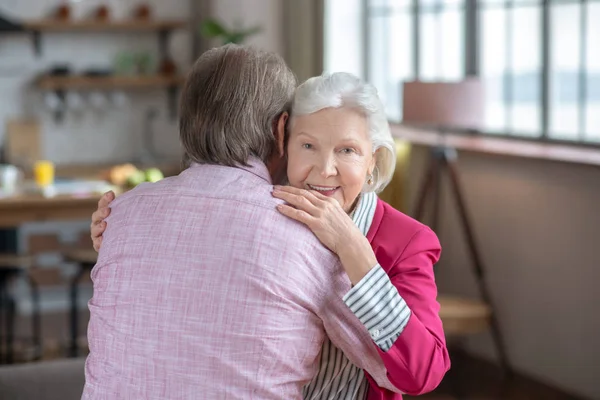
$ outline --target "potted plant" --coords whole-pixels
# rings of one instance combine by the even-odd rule
[[[230,43],[241,44],[249,37],[258,33],[262,30],[259,26],[245,29],[233,29],[225,27],[223,23],[210,17],[202,22],[200,28],[200,34],[205,37],[208,38],[220,39],[223,45]]]

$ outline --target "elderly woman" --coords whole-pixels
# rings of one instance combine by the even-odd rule
[[[338,255],[348,277],[354,287],[343,300],[368,330],[386,368],[390,381],[403,393],[418,395],[432,390],[440,383],[450,364],[436,298],[437,292],[433,271],[441,250],[437,237],[429,228],[394,209],[376,196],[391,180],[395,165],[394,144],[383,108],[374,87],[347,73],[336,73],[309,79],[298,88],[295,95],[286,141],[288,186],[274,186],[273,195],[288,203],[277,207],[281,213],[306,225],[326,247]],[[321,353],[319,372],[304,389],[304,399],[402,399],[401,395],[379,387],[370,376],[351,363],[342,352],[327,340]],[[98,210],[92,215],[92,236],[95,248],[99,249],[106,224],[102,221],[109,213],[108,204],[112,199],[112,194],[101,199]],[[370,294],[356,301],[358,292]]]

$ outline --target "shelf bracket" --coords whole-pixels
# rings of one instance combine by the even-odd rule
[[[32,30],[31,32],[34,49],[35,54],[37,57],[41,56],[42,51],[41,48],[41,32],[37,30]]]
[[[64,90],[60,89],[54,91],[56,95],[59,99],[61,103],[61,107],[58,109],[54,111],[54,119],[55,123],[62,123],[64,120],[66,112],[66,93]]]
[[[167,87],[168,101],[168,105],[170,116],[172,120],[176,120],[178,113],[178,86],[174,85]]]
[[[170,30],[166,29],[163,29],[158,32],[159,46],[159,52],[163,60],[168,58],[169,56],[169,44]]]

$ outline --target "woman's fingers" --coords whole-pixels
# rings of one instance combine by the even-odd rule
[[[101,222],[97,224],[92,226],[91,231],[91,237],[93,242],[93,246],[96,251],[99,251],[102,242],[103,236],[102,236],[107,226],[106,222]]]
[[[109,207],[104,207],[96,210],[92,215],[92,227],[95,225],[99,224],[101,222],[109,216],[111,211]]]
[[[92,239],[94,239],[103,235],[107,225],[106,222],[101,222],[92,226],[91,231],[91,235]]]
[[[106,228],[106,222],[103,221],[109,216],[111,211],[109,207],[110,203],[115,199],[115,193],[112,191],[108,191],[102,195],[98,202],[98,208],[92,215],[92,221],[90,226],[91,238],[93,242],[93,246],[96,251],[99,251],[102,241],[102,236]]]
[[[335,200],[331,197],[326,196],[322,194],[315,190],[310,190],[309,193],[311,193],[314,197],[316,199],[319,201],[324,202],[335,202]]]
[[[290,186],[275,186],[273,191],[280,191],[285,193],[289,193],[298,196],[302,196],[315,205],[318,206],[320,205],[320,200],[314,195],[313,191],[302,189],[297,188]]]
[[[98,209],[108,207],[108,206],[115,198],[115,194],[113,191],[109,191],[104,193],[101,197],[98,202]]]
[[[102,236],[100,236],[93,240],[93,246],[96,252],[98,252],[100,250],[102,242]]]
[[[302,223],[306,225],[310,228],[314,219],[311,215],[304,211],[284,204],[277,205],[277,210],[282,214],[286,216]]]
[[[308,191],[304,191],[297,193],[293,193],[289,191],[284,190],[280,190],[276,188],[273,192],[273,196],[277,198],[281,199],[285,201],[296,208],[304,211],[314,216],[318,211],[318,207],[310,200],[311,195]]]

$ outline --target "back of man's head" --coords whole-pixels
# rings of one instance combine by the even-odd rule
[[[266,162],[275,148],[274,126],[283,112],[289,112],[296,84],[296,78],[284,61],[279,55],[244,46],[230,44],[207,51],[199,57],[189,74],[182,93],[180,111],[180,139],[184,149],[186,161],[204,164],[215,164],[231,166],[246,165],[251,155],[255,156]]]

